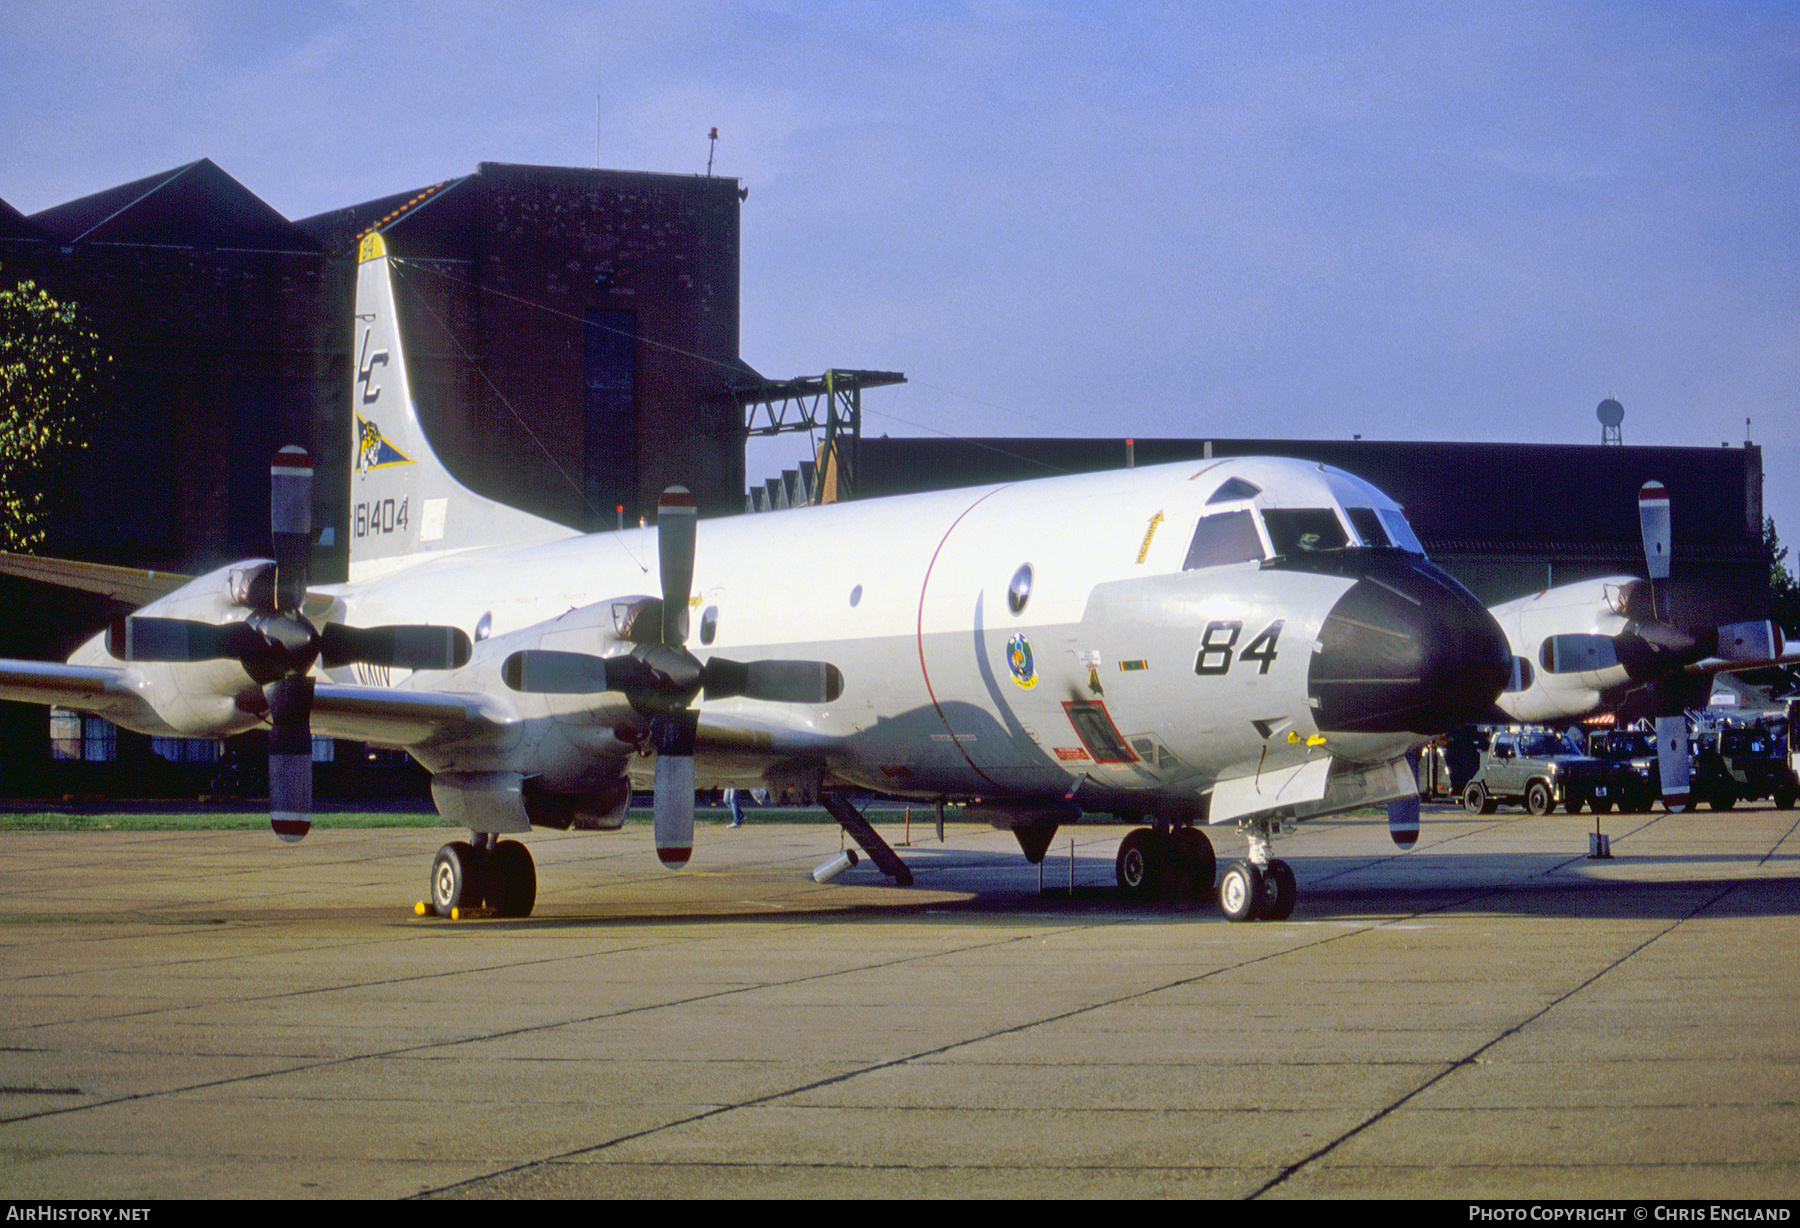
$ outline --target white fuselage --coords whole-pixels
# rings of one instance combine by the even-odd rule
[[[1422,738],[1411,729],[1321,729],[1310,679],[1324,623],[1355,578],[1261,564],[1273,551],[1262,517],[1275,507],[1318,509],[1340,521],[1350,554],[1360,548],[1345,505],[1397,510],[1377,491],[1343,474],[1284,460],[1241,460],[1163,466],[703,521],[698,532],[687,646],[700,658],[823,660],[843,673],[843,694],[827,705],[779,704],[742,699],[700,703],[699,784],[746,785],[807,778],[919,797],[1048,799],[1099,796],[1104,805],[1189,803],[1223,777],[1252,776],[1331,757],[1347,763],[1389,763]],[[652,528],[437,556],[375,579],[317,590],[336,601],[331,618],[358,626],[425,622],[460,626],[477,639],[473,659],[461,670],[392,677],[360,666],[333,672],[335,682],[484,697],[494,722],[422,741],[395,737],[436,773],[518,773],[556,791],[586,792],[624,771],[647,780],[642,719],[618,693],[585,696],[518,694],[500,684],[502,661],[518,649],[545,648],[611,657],[631,647],[614,632],[613,608],[658,592]],[[1201,516],[1224,511],[1258,527],[1257,557],[1184,569]],[[337,725],[322,689],[314,730],[380,741],[365,721]],[[148,700],[189,667],[135,666]],[[1235,474],[1259,493],[1220,505],[1221,483]]]

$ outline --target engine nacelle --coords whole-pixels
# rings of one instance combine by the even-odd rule
[[[215,660],[181,663],[125,662],[109,649],[110,632],[95,636],[69,658],[72,664],[124,667],[129,687],[157,719],[157,724],[146,721],[143,712],[107,711],[107,715],[125,727],[154,736],[225,737],[264,725],[267,703],[262,689],[235,660]],[[221,624],[245,621],[252,610],[239,599],[273,563],[267,560],[252,560],[227,566],[200,576],[136,612],[148,616]]]

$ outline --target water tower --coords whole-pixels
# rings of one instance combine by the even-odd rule
[[[1621,425],[1624,414],[1623,404],[1610,397],[1598,404],[1596,415],[1602,426],[1601,442],[1603,446],[1609,444],[1618,445],[1622,444]]]

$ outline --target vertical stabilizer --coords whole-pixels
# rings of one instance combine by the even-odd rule
[[[475,494],[454,478],[434,454],[420,425],[405,366],[385,241],[374,231],[361,240],[354,325],[349,523],[349,579],[354,582],[380,576],[432,556],[479,547],[530,544],[574,536],[577,531]]]

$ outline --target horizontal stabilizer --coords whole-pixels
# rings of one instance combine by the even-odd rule
[[[195,577],[173,572],[141,569],[6,553],[0,553],[0,572],[62,587],[95,593],[137,606],[159,599],[189,583]]]

